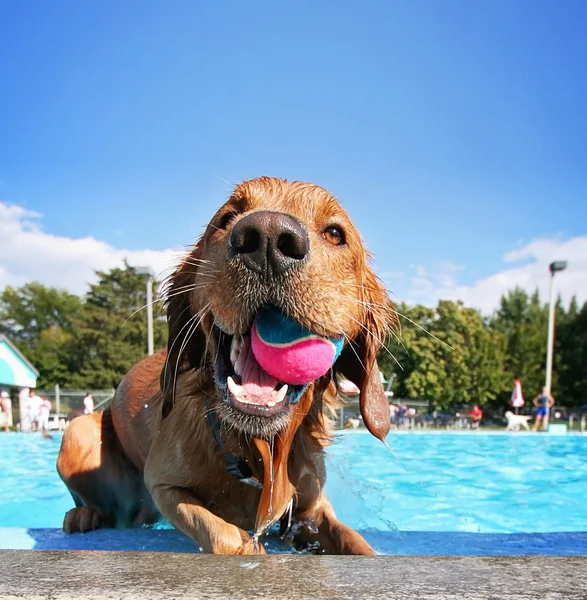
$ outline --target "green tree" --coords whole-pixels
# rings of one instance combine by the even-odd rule
[[[557,375],[557,385],[553,390],[557,403],[576,407],[587,403],[587,335],[587,303],[585,303],[579,311],[576,298],[572,298],[568,313],[561,315],[557,315],[555,342],[555,352],[554,371]]]
[[[502,335],[491,330],[478,311],[450,301],[440,301],[436,310],[421,306],[409,307],[402,304],[397,310],[404,316],[400,342],[395,339],[390,341],[388,350],[397,357],[403,368],[393,367],[386,353],[379,354],[384,373],[392,369],[396,374],[395,391],[401,397],[427,399],[433,408],[448,409],[475,402],[482,406],[497,400],[504,391],[506,384],[503,369],[505,343]]]
[[[83,308],[81,298],[66,291],[46,286],[37,282],[32,282],[18,288],[7,286],[0,295],[0,331],[12,340],[39,371],[38,385],[42,387],[56,383],[68,384],[70,380],[69,363],[69,349],[76,320],[80,318]]]
[[[74,363],[72,380],[75,385],[81,387],[106,388],[116,387],[122,378],[132,366],[147,354],[146,296],[145,279],[131,267],[125,264],[125,268],[115,268],[108,272],[98,272],[99,282],[91,286],[86,296],[82,318],[77,321],[73,338]],[[166,341],[167,327],[163,320],[154,318],[154,339],[156,348],[163,347]],[[161,313],[156,310],[156,315]]]
[[[544,385],[545,367],[545,354],[547,335],[548,310],[546,306],[542,305],[537,291],[530,297],[522,288],[517,288],[501,297],[500,306],[491,320],[492,327],[503,335],[506,341],[506,346],[504,370],[510,381],[510,388],[514,387],[512,381],[516,378],[521,381],[526,401],[538,394]]]

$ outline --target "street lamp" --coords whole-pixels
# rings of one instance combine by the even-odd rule
[[[546,394],[550,396],[551,390],[552,370],[554,339],[555,304],[554,297],[554,276],[556,272],[560,272],[567,268],[567,261],[555,261],[548,266],[551,274],[550,283],[549,317],[548,322],[547,358],[546,359],[546,381],[545,379]]]
[[[146,276],[146,282],[147,315],[148,353],[149,356],[154,354],[153,319],[153,282],[155,277],[155,273],[151,267],[146,266],[144,267],[136,267],[135,270],[137,274]]]

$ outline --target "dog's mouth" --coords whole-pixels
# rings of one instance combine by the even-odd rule
[[[309,385],[289,385],[278,380],[263,369],[257,361],[251,347],[251,336],[250,331],[244,334],[230,335],[221,330],[218,326],[214,325],[214,335],[217,347],[217,355],[215,377],[217,387],[223,396],[223,401],[242,413],[258,417],[271,417],[288,412],[291,405],[297,402]]]

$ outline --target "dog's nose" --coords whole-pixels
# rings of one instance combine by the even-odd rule
[[[259,211],[246,216],[236,223],[231,232],[228,245],[234,254],[239,256],[244,264],[248,269],[259,273],[266,278],[284,273],[293,266],[300,263],[309,253],[309,241],[307,231],[297,219],[283,213],[268,211]]]

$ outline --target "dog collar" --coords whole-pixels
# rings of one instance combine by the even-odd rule
[[[226,465],[226,469],[229,474],[243,483],[250,485],[259,489],[263,489],[263,485],[253,474],[251,467],[244,458],[229,454],[224,455]],[[223,450],[223,446],[220,435],[220,425],[216,418],[215,411],[209,407],[208,399],[206,399],[206,412],[210,429],[219,450]]]

